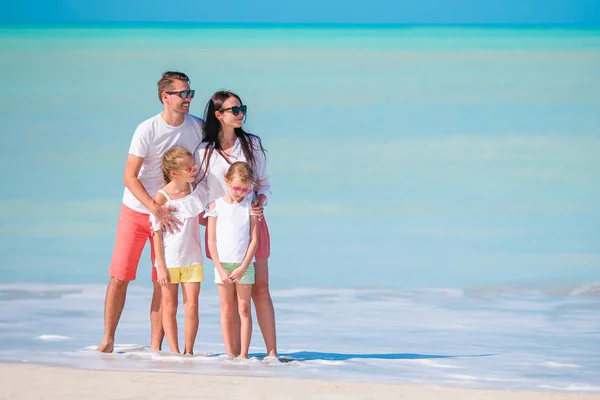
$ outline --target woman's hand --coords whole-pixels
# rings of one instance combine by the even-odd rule
[[[263,205],[266,200],[266,196],[263,194],[259,194],[256,199],[253,200],[251,206],[252,204],[251,215],[257,216],[259,220],[262,220],[263,216],[264,207]]]

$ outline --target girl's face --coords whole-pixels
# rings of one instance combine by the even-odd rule
[[[232,178],[234,179],[229,180],[225,177],[225,181],[228,187],[228,193],[232,200],[238,202],[244,199],[246,195],[248,195],[252,190],[252,182],[243,182],[237,177]]]
[[[178,180],[186,182],[195,182],[195,176],[197,171],[197,167],[194,163],[193,158],[188,158],[181,161],[177,170],[173,170],[169,173],[171,173],[172,180]]]
[[[222,106],[219,110],[215,112],[216,118],[220,121],[221,125],[234,128],[239,128],[242,126],[243,122],[246,112],[246,106],[243,106],[240,102],[235,96],[231,96],[224,102]]]

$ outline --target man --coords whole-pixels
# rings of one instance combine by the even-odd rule
[[[173,146],[182,146],[194,153],[202,139],[202,121],[188,114],[194,91],[190,89],[189,78],[181,72],[165,72],[158,82],[158,96],[164,107],[163,112],[141,123],[134,132],[125,166],[124,179],[125,189],[117,229],[116,241],[109,271],[110,279],[106,293],[104,321],[104,340],[97,350],[108,353],[114,350],[115,331],[125,304],[126,293],[129,282],[135,279],[138,265],[144,246],[151,236],[150,213],[154,215],[160,223],[163,230],[174,231],[181,222],[171,215],[172,208],[159,205],[153,200],[157,192],[164,184],[161,163],[164,152]],[[154,266],[154,250],[151,244],[152,278],[154,291],[150,310],[151,324],[151,350],[160,350],[164,333],[162,328],[161,303],[161,287],[156,281],[156,270]]]

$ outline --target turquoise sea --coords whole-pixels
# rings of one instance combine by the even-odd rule
[[[295,26],[100,25],[72,27],[0,26],[0,154],[0,166],[5,173],[0,192],[0,362],[34,362],[90,368],[110,368],[263,375],[542,390],[600,392],[600,181],[600,30],[554,28]],[[237,92],[248,106],[247,129],[263,138],[274,195],[266,210],[272,237],[271,282],[278,319],[280,349],[289,362],[279,365],[239,365],[211,356],[223,351],[218,325],[218,298],[212,282],[203,285],[197,357],[185,360],[147,351],[150,265],[145,254],[117,335],[124,353],[105,359],[88,349],[101,340],[103,298],[123,187],[122,172],[131,135],[139,122],[161,111],[155,83],[165,69],[187,72],[196,91],[191,112],[199,116],[212,92],[224,88]],[[252,343],[257,356],[264,350],[258,329]]]

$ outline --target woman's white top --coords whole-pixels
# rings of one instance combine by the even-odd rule
[[[172,206],[178,210],[171,214],[183,223],[178,226],[180,230],[171,233],[162,230],[165,261],[167,268],[174,268],[185,267],[197,264],[202,264],[203,260],[200,237],[199,216],[204,210],[206,202],[206,194],[203,187],[198,186],[193,191],[190,183],[191,193],[184,197],[177,199],[171,199],[167,193],[162,189],[158,191],[163,194],[167,200],[166,206]],[[161,229],[159,224],[155,217],[151,213],[150,218],[153,230],[157,231]]]
[[[226,202],[222,197],[215,200],[215,208],[207,213],[207,217],[216,217],[216,243],[219,261],[225,263],[242,263],[246,255],[250,242],[250,217],[252,196],[248,195],[239,203],[231,204]]]
[[[217,151],[213,150],[207,173],[198,185],[204,186],[208,194],[208,204],[210,204],[218,198],[223,197],[226,193],[227,187],[224,181],[224,178],[231,164]],[[264,194],[266,198],[264,205],[267,204],[271,196],[271,189],[266,170],[266,162],[265,157],[259,146],[258,140],[252,138],[251,143],[256,163],[254,170],[255,177],[258,183],[258,188],[257,195]],[[239,161],[248,162],[245,156],[239,139],[236,138],[233,148],[229,157],[231,163]],[[196,179],[201,179],[204,174],[204,164],[202,163],[206,150],[207,142],[202,142],[195,154],[196,163],[199,167],[199,173]]]

